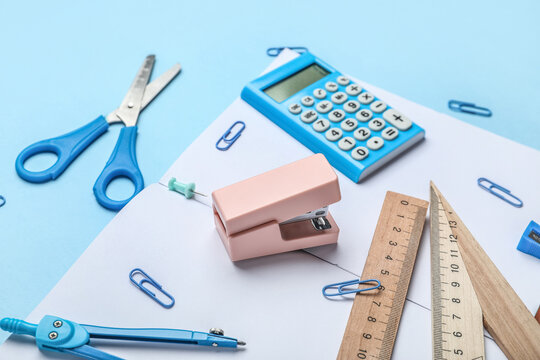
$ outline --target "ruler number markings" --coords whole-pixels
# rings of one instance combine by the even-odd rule
[[[362,279],[377,278],[381,283],[378,293],[366,295],[356,295],[338,357],[342,359],[390,359],[400,318],[412,271],[427,207],[427,202],[399,194],[388,192],[383,205],[377,226],[362,275]]]
[[[433,206],[431,213],[431,219],[432,295],[433,358],[438,359],[470,359],[480,354],[483,356],[483,336],[481,320],[481,311],[477,299],[471,295],[474,291],[459,250],[458,241],[460,237],[453,231],[459,226],[457,222],[448,218],[449,212],[447,212],[434,189],[431,189],[431,202]],[[476,340],[480,336],[480,341]]]

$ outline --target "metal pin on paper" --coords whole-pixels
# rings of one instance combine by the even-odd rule
[[[202,196],[207,197],[207,195],[195,191],[195,184],[193,183],[182,183],[177,181],[176,178],[172,177],[168,183],[168,189],[179,193],[183,195],[188,199],[189,199],[193,198],[194,194],[196,194]]]

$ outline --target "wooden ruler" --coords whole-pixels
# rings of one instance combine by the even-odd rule
[[[379,292],[356,294],[338,355],[338,359],[390,359],[413,269],[428,207],[429,202],[393,192],[387,192],[367,258],[362,275],[362,279],[377,279],[382,283]]]
[[[499,271],[437,188],[432,183],[432,188],[444,209],[454,237],[457,242],[462,259],[468,273],[482,311],[484,325],[506,356],[512,360],[540,360],[540,325],[526,307]]]
[[[484,348],[484,335],[482,321],[482,311],[459,250],[456,237],[452,231],[457,225],[455,221],[449,220],[446,211],[439,198],[435,186],[431,184],[430,195],[431,259],[432,324],[433,342],[433,360],[452,359],[480,360],[485,359]]]

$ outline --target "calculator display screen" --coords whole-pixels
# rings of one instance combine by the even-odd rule
[[[329,74],[330,72],[315,63],[282,80],[275,84],[263,90],[270,97],[277,102],[280,103],[298,92]]]

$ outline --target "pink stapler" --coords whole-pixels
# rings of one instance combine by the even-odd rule
[[[214,217],[217,230],[227,250],[231,260],[235,261],[322,245],[336,243],[338,239],[339,229],[328,210],[329,205],[342,199],[336,173],[322,154],[317,154],[217,190],[212,193]]]

